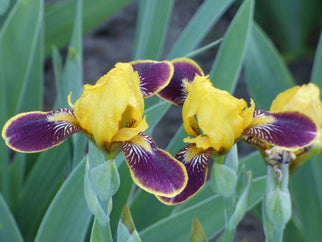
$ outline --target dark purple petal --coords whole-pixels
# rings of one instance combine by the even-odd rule
[[[208,166],[208,162],[211,154],[211,150],[202,151],[201,149],[197,149],[194,144],[190,144],[182,149],[176,154],[175,158],[182,162],[185,166],[187,170],[188,176],[188,182],[184,190],[179,194],[173,197],[167,197],[157,196],[158,199],[164,203],[171,205],[181,203],[185,201],[197,193],[204,185],[206,181]],[[194,154],[191,158],[191,151]]]
[[[5,125],[2,131],[2,136],[5,140],[7,145],[14,150],[21,152],[36,152],[44,150],[57,145],[74,133],[81,131],[80,127],[76,125],[77,122],[72,110],[68,109],[58,109],[50,112],[31,112],[19,114],[10,119]]]
[[[156,195],[169,196],[174,196],[183,190],[187,182],[187,174],[185,168],[181,163],[166,152],[157,148],[154,141],[147,135],[143,133],[139,133],[135,138],[128,142],[120,142],[121,149],[123,150],[125,158],[130,169],[133,181],[140,187],[148,192]]]
[[[184,81],[192,82],[197,74],[201,76],[203,73],[202,69],[192,60],[188,58],[179,58],[172,61],[174,68],[174,73],[172,78],[169,84],[157,94],[157,95],[166,100],[172,103],[179,105],[183,105],[184,102],[187,96],[187,91],[184,85]]]
[[[137,61],[131,62],[134,71],[137,71],[140,79],[140,89],[142,94],[144,98],[151,96],[160,90],[168,84],[173,74],[173,65],[168,61],[164,61],[160,62],[149,60],[145,60],[141,61]]]
[[[244,138],[254,137],[270,145],[274,145],[286,148],[297,148],[305,146],[310,144],[317,136],[317,128],[314,122],[308,117],[298,112],[292,112],[270,113],[266,111],[259,110],[254,112],[254,120],[258,119],[267,120],[267,123],[263,122],[246,129],[243,133]]]

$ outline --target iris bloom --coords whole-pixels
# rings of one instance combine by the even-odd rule
[[[285,91],[279,94],[273,102],[270,109],[270,115],[266,112],[255,112],[255,119],[267,119],[270,117],[276,121],[272,122],[264,123],[253,130],[258,130],[258,135],[254,135],[254,131],[246,130],[244,140],[249,143],[254,145],[259,148],[263,156],[267,159],[271,152],[269,151],[279,151],[277,158],[281,163],[283,160],[283,153],[287,152],[290,160],[289,168],[292,172],[307,160],[306,154],[313,150],[318,150],[316,153],[320,152],[321,142],[322,108],[322,104],[320,98],[320,90],[315,84],[311,84],[300,86],[296,86]]]
[[[187,183],[187,173],[184,165],[165,151],[157,148],[155,143],[147,134],[142,133],[149,127],[143,116],[144,108],[144,102],[143,97],[148,97],[159,91],[167,85],[171,79],[175,81],[176,78],[191,79],[190,74],[181,68],[180,62],[190,70],[191,65],[187,59],[178,59],[173,62],[137,61],[130,63],[119,63],[105,75],[99,79],[95,85],[84,85],[84,90],[80,98],[73,104],[69,103],[73,109],[62,108],[47,112],[30,112],[18,114],[7,121],[2,130],[2,136],[9,147],[14,150],[21,152],[36,152],[48,149],[59,144],[72,134],[82,132],[101,150],[110,158],[114,158],[119,152],[123,151],[133,179],[138,186],[151,193],[166,197],[173,197],[184,189]]]
[[[313,143],[317,136],[317,128],[313,121],[305,115],[297,112],[277,112],[255,111],[255,105],[252,100],[249,108],[244,100],[233,97],[228,92],[217,89],[213,86],[207,76],[197,75],[192,82],[184,82],[180,85],[182,89],[187,90],[188,94],[184,96],[182,114],[184,127],[189,137],[183,140],[189,144],[180,150],[175,157],[185,165],[188,175],[188,183],[185,189],[179,194],[173,197],[156,196],[159,200],[167,204],[174,204],[181,203],[193,196],[203,187],[206,181],[208,164],[211,154],[218,156],[224,154],[230,150],[238,138],[242,137],[249,143],[253,145],[262,145],[268,148],[274,146],[282,147],[287,150],[295,150],[306,145]]]
[[[186,167],[188,174],[188,183],[185,189],[179,194],[173,197],[168,197],[156,196],[163,202],[169,204],[175,204],[183,202],[191,197],[199,191],[204,185],[206,181],[208,166],[208,162],[212,153],[218,155],[223,154],[230,150],[234,143],[239,138],[246,127],[252,122],[253,116],[253,112],[255,107],[253,101],[251,106],[247,108],[247,103],[242,99],[238,99],[230,95],[228,92],[217,89],[213,86],[207,76],[201,76],[197,75],[191,85],[189,82],[187,88],[189,91],[183,106],[182,115],[184,128],[190,137],[183,140],[189,144],[183,148],[176,154],[175,158],[182,162]]]

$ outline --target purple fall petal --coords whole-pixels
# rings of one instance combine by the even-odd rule
[[[166,100],[172,103],[179,105],[183,105],[184,102],[187,96],[187,91],[184,85],[184,81],[192,82],[196,75],[197,74],[201,76],[203,73],[201,69],[195,62],[190,59],[186,58],[179,58],[172,61],[174,67],[174,71],[173,76],[169,84],[157,94],[157,95]]]
[[[9,147],[17,151],[24,152],[36,152],[44,150],[57,145],[74,133],[81,131],[81,128],[71,122],[66,120],[76,120],[71,109],[58,109],[50,112],[31,112],[19,114],[9,120],[3,128],[2,135]],[[60,121],[57,117],[64,118]]]
[[[139,133],[138,137],[141,141],[136,143],[134,142],[120,142],[121,149],[123,150],[125,158],[130,169],[133,181],[140,187],[146,191],[156,195],[169,196],[174,196],[183,190],[187,182],[187,176],[186,171],[183,165],[166,152],[157,148],[154,141],[149,136],[144,133]]]
[[[206,181],[208,166],[208,162],[211,154],[211,150],[204,151],[199,153],[196,153],[191,159],[187,161],[187,155],[190,149],[195,149],[195,145],[191,144],[182,149],[176,154],[175,158],[182,162],[185,166],[187,170],[188,176],[188,182],[184,190],[179,194],[173,197],[167,197],[157,196],[158,199],[165,204],[172,205],[181,203],[187,200],[198,192],[204,185]]]
[[[263,123],[249,128],[244,131],[243,134],[245,136],[255,137],[269,144],[287,148],[296,148],[305,146],[310,144],[317,136],[317,128],[313,121],[308,117],[298,112],[292,112],[270,113],[266,111],[259,110],[254,112],[254,117],[272,117],[274,122]]]
[[[134,71],[137,71],[140,79],[140,89],[142,94],[145,98],[151,96],[160,90],[168,84],[173,74],[173,67],[170,61],[165,61],[161,62],[146,60],[141,61],[137,61],[131,62]]]

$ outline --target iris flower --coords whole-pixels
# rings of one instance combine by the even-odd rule
[[[244,132],[244,140],[249,143],[255,145],[261,152],[264,157],[268,159],[271,150],[275,152],[279,151],[280,154],[277,154],[277,159],[282,162],[285,151],[289,153],[290,162],[289,167],[290,171],[296,170],[307,159],[306,155],[314,148],[320,152],[321,142],[322,108],[322,104],[320,98],[320,90],[315,84],[311,84],[300,86],[296,86],[285,91],[279,94],[273,102],[270,109],[270,113],[261,111],[254,113],[255,120],[267,120],[271,118],[273,122],[263,122],[263,124],[254,125],[253,130],[249,129]],[[254,135],[256,131],[258,134]]]
[[[109,159],[114,157],[122,150],[134,182],[143,189],[153,194],[166,197],[173,197],[184,189],[187,183],[187,173],[184,165],[165,151],[158,148],[152,138],[143,132],[148,128],[144,115],[144,97],[150,96],[159,91],[167,85],[171,79],[180,78],[190,79],[189,73],[185,73],[184,69],[180,69],[180,58],[177,64],[175,59],[173,63],[166,61],[161,62],[151,61],[137,61],[130,63],[119,63],[105,75],[99,79],[95,85],[85,85],[81,96],[73,105],[68,98],[71,109],[63,108],[47,112],[30,112],[18,114],[7,121],[2,130],[2,136],[9,147],[15,151],[24,152],[38,152],[58,145],[71,135],[78,132],[84,133]]]
[[[188,183],[184,190],[176,196],[172,197],[156,196],[159,200],[167,204],[177,204],[185,201],[197,193],[204,185],[206,181],[208,165],[209,160],[212,154],[216,156],[224,154],[229,151],[237,140],[242,137],[249,143],[253,145],[262,145],[268,148],[274,146],[282,147],[287,150],[295,150],[307,145],[313,143],[317,136],[317,128],[315,124],[309,117],[304,114],[297,112],[284,111],[280,112],[255,110],[255,105],[252,99],[249,108],[245,100],[235,98],[227,92],[218,89],[213,86],[207,76],[197,74],[192,82],[182,82],[179,86],[187,92],[182,99],[183,107],[182,114],[184,127],[189,136],[183,140],[189,144],[180,150],[175,157],[185,165],[188,175]],[[174,99],[172,96],[170,101]]]
[[[184,202],[198,192],[204,185],[206,181],[208,166],[208,162],[212,153],[219,155],[223,154],[230,150],[234,143],[239,138],[246,127],[252,122],[253,116],[253,112],[255,107],[253,101],[250,107],[247,107],[246,101],[242,99],[238,99],[230,95],[228,92],[220,90],[214,87],[206,75],[197,75],[194,79],[192,83],[188,83],[188,93],[184,101],[182,113],[184,129],[190,137],[183,139],[189,144],[183,148],[176,154],[175,158],[182,162],[185,166],[188,174],[188,183],[185,189],[179,194],[173,197],[156,196],[159,200],[167,204],[175,204]]]

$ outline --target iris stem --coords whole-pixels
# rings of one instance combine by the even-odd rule
[[[113,241],[112,234],[110,226],[110,218],[109,216],[112,209],[111,201],[111,197],[109,200],[108,198],[108,202],[101,202],[102,207],[105,208],[106,212],[106,218],[107,218],[106,222],[103,222],[99,220],[98,219],[100,231],[101,237],[103,242],[111,242]]]
[[[229,242],[233,241],[234,236],[235,232],[235,229],[231,230],[230,228],[229,230],[229,222],[232,215],[234,211],[233,198],[233,196],[229,197],[224,198],[225,208],[225,230],[223,234],[220,237],[219,241],[224,242]]]
[[[111,230],[110,227],[110,220],[108,216],[108,219],[106,223],[99,223],[100,232],[101,234],[101,238],[103,242],[111,242],[113,241],[112,236]]]
[[[274,227],[273,242],[282,242],[283,237],[283,233],[285,226],[281,227],[283,228],[278,228]]]

